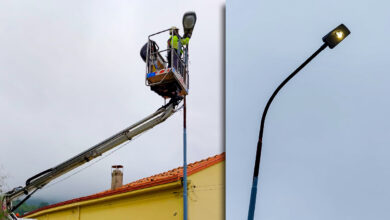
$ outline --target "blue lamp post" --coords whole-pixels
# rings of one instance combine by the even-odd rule
[[[282,82],[273,93],[269,99],[266,105],[262,115],[259,134],[259,137],[257,145],[256,157],[253,176],[249,208],[248,215],[248,220],[253,220],[254,218],[256,199],[257,194],[258,176],[259,172],[261,155],[263,134],[264,126],[266,115],[271,104],[273,100],[277,94],[286,83],[292,78],[315,57],[328,46],[332,49],[348,36],[350,32],[347,27],[343,24],[341,24],[326,35],[322,39],[324,43],[320,48],[316,51],[303,63]]]

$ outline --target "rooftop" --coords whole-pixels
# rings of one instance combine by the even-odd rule
[[[160,185],[178,181],[183,177],[183,167],[179,167],[174,169],[161,173],[148,177],[140,179],[124,185],[121,187],[114,190],[107,190],[102,192],[87,196],[73,199],[54,204],[40,208],[31,212],[26,215],[29,215],[38,212],[56,207],[89,200],[100,198],[117,194],[128,192]],[[203,160],[188,164],[187,169],[187,175],[189,176],[213,165],[225,160],[225,153],[222,153]]]

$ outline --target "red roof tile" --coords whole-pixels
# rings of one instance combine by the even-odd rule
[[[173,182],[178,181],[182,178],[183,174],[183,167],[179,167],[172,170],[141,179],[135,181],[127,184],[117,189],[113,190],[108,190],[95,194],[83,197],[77,198],[54,204],[40,208],[29,213],[23,216],[30,215],[37,212],[61,206],[84,201],[101,198],[108,196],[137,190],[151,187],[159,185]],[[206,168],[225,160],[225,153],[224,153],[196,162],[187,165],[187,175],[189,176]]]

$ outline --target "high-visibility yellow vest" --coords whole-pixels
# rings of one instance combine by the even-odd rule
[[[168,47],[171,48],[173,46],[174,49],[178,49],[179,44],[179,40],[178,36],[174,35],[173,37],[171,36],[168,41]],[[186,38],[181,39],[181,44],[183,45],[187,45],[189,42],[190,38],[188,37]]]

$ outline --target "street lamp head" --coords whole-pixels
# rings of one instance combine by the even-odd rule
[[[193,29],[194,29],[195,24],[197,19],[196,14],[195,12],[191,11],[190,12],[186,12],[183,16],[183,19],[184,35],[183,37],[188,38],[186,37],[191,38]]]
[[[191,11],[192,12],[186,12],[183,17],[183,25],[185,29],[193,29],[195,25],[196,21],[196,13]]]
[[[339,26],[334,29],[322,38],[323,42],[327,44],[325,45],[328,45],[330,49],[334,48],[334,47],[347,37],[350,33],[349,29],[343,24],[340,24]]]

